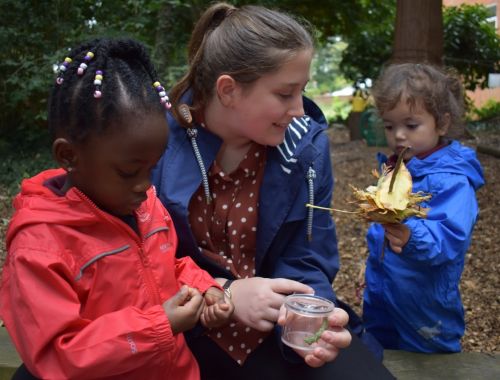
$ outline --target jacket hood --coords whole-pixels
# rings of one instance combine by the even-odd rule
[[[462,175],[466,175],[469,181],[475,190],[485,184],[483,170],[473,149],[466,147],[457,141],[452,141],[449,145],[439,150],[422,160],[414,157],[408,162],[407,166],[412,176],[421,175],[426,175],[440,173],[453,173]]]
[[[31,178],[22,181],[20,193],[13,200],[14,212],[8,227],[6,239],[7,250],[9,249],[11,241],[20,230],[30,225],[41,224],[57,224],[75,227],[80,227],[91,226],[103,219],[98,215],[104,211],[95,212],[99,209],[77,188],[71,188],[63,195],[59,195],[54,193],[53,189],[57,190],[62,187],[66,173],[63,169],[51,169],[42,172]],[[148,200],[142,204],[150,203],[152,198],[148,196]],[[147,192],[154,191],[154,189],[151,189]]]
[[[80,196],[76,194],[75,189],[71,189],[63,196],[59,196],[44,184],[51,179],[55,182],[63,182],[65,174],[64,169],[51,169],[44,171],[33,177],[22,181],[20,193],[14,198],[13,205],[15,210],[9,225],[7,232],[7,250],[9,247],[10,243],[19,230],[29,225],[44,223],[64,224],[68,225],[79,226],[89,225],[95,223],[96,219],[96,215],[92,211],[89,206],[82,204]]]

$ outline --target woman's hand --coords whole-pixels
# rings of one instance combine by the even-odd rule
[[[162,305],[165,312],[169,320],[173,334],[176,334],[190,329],[194,327],[198,321],[202,312],[204,305],[204,300],[200,292],[196,289],[183,285],[179,291]]]
[[[382,225],[385,231],[385,238],[388,240],[390,248],[396,253],[401,253],[404,247],[408,241],[411,235],[410,230],[405,224],[399,223],[391,223],[389,224],[384,224]]]
[[[215,287],[210,287],[205,293],[204,298],[205,302],[205,306],[201,315],[200,320],[203,326],[207,328],[211,328],[220,327],[226,324],[230,319],[234,311],[234,306],[231,301],[224,296],[224,292]]]
[[[335,359],[339,353],[340,349],[348,347],[350,344],[352,339],[350,333],[344,327],[348,322],[348,315],[343,309],[335,308],[333,312],[328,318],[328,328],[321,334],[319,344],[312,352],[302,350],[294,349],[304,360],[310,367],[319,367]],[[285,307],[283,306],[280,311],[278,322],[282,326],[285,322]]]
[[[285,296],[294,293],[310,294],[314,293],[312,288],[296,281],[281,278],[275,279],[270,279],[259,277],[254,277],[243,279],[235,280],[230,287],[232,295],[232,300],[235,306],[234,317],[246,325],[260,331],[269,331],[273,329],[278,319],[280,309],[283,304]]]

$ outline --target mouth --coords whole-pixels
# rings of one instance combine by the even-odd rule
[[[285,131],[288,127],[289,123],[273,123],[273,126],[278,128],[280,129],[284,129]]]
[[[145,195],[140,197],[139,197],[132,201],[131,204],[136,208],[137,208],[148,198]]]
[[[406,153],[407,153],[411,150],[411,146],[405,147],[407,146],[398,146],[396,147],[396,151],[399,155],[404,149],[408,148]]]

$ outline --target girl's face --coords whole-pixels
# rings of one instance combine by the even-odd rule
[[[91,135],[84,143],[76,147],[77,160],[71,172],[71,184],[77,187],[100,208],[114,215],[120,216],[132,214],[146,198],[146,192],[151,185],[150,179],[151,171],[165,150],[168,136],[168,129],[165,116],[160,113],[152,113],[139,116],[133,115],[124,118],[120,124],[110,126],[104,133]]]
[[[313,51],[308,49],[299,52],[289,61],[282,66],[278,71],[263,76],[249,86],[245,88],[238,84],[235,93],[235,99],[228,111],[226,120],[229,129],[228,134],[224,139],[232,138],[253,141],[261,145],[276,146],[283,142],[286,129],[294,117],[299,117],[304,115],[302,96],[303,91],[309,79],[310,67]]]
[[[382,114],[386,137],[389,148],[398,155],[405,147],[411,147],[406,152],[404,158],[406,161],[419,154],[424,153],[434,148],[438,145],[441,136],[446,134],[448,127],[447,125],[440,128],[437,126],[434,116],[427,111],[421,102],[417,102],[412,110],[405,100],[400,100],[394,108]]]

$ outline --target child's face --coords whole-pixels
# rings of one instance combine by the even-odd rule
[[[405,100],[400,100],[394,108],[382,114],[387,142],[389,147],[394,153],[398,154],[406,147],[410,147],[405,154],[404,159],[408,160],[414,156],[429,151],[438,145],[440,137],[446,135],[447,127],[438,128],[434,116],[427,111],[421,102],[417,102],[412,110]]]
[[[90,198],[98,207],[116,216],[131,215],[146,198],[146,192],[151,185],[150,179],[151,171],[165,150],[168,136],[168,130],[165,115],[156,113],[139,116],[133,115],[123,118],[123,123],[116,125],[112,125],[103,133],[90,136],[86,142],[76,147],[77,161],[71,173],[72,184],[78,188]]]
[[[257,142],[262,145],[275,146],[283,142],[286,130],[294,117],[304,116],[302,93],[309,80],[310,65],[312,57],[312,50],[305,50],[298,53],[277,71],[263,76],[246,89],[238,85],[233,106],[227,110],[225,117],[229,126],[228,137]]]

